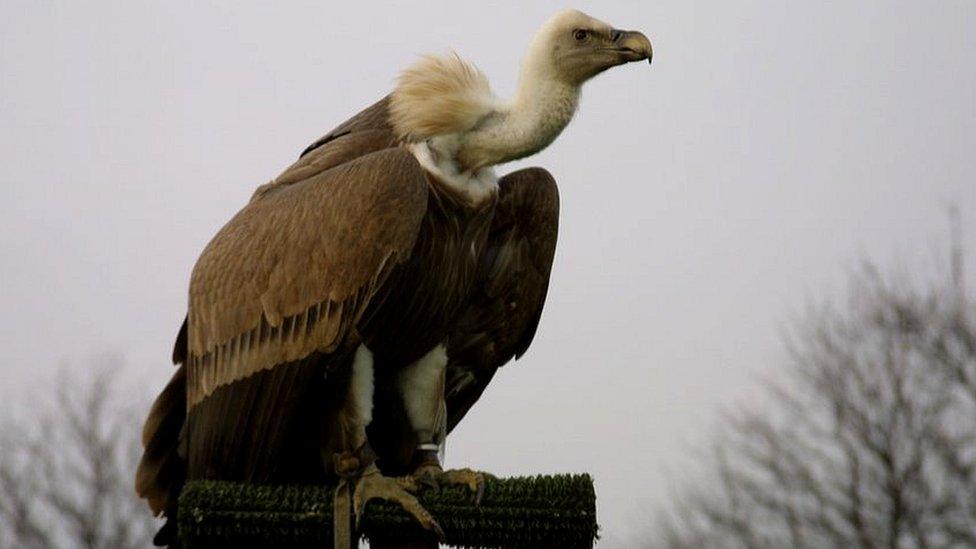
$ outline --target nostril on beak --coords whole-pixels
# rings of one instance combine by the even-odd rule
[[[616,29],[612,29],[610,33],[610,37],[612,41],[616,42],[621,36],[623,34],[622,31]]]

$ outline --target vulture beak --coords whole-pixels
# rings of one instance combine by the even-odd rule
[[[643,33],[636,31],[625,31],[616,29],[611,32],[611,37],[613,41],[615,49],[623,55],[626,62],[638,61],[646,59],[650,65],[652,58],[652,46],[650,41]]]

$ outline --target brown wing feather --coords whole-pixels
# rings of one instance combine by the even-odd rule
[[[172,354],[172,360],[173,364],[178,365],[184,364],[186,361],[188,352],[187,345],[188,331],[187,322],[187,318],[185,317],[178,332],[174,347]]]
[[[446,394],[449,432],[459,422],[482,393],[499,367],[524,353],[533,339],[545,301],[557,237],[559,200],[555,181],[545,169],[530,168],[514,172],[499,181],[499,197],[486,251],[480,264],[479,287],[449,337]]]
[[[410,152],[399,147],[373,152],[318,173],[252,200],[216,235],[202,254],[191,276],[188,330],[188,403],[191,407],[220,386],[282,363],[297,361],[315,352],[330,353],[340,343],[392,266],[409,255],[427,204],[425,173]]]
[[[251,200],[256,200],[290,185],[302,182],[332,168],[373,152],[396,146],[399,142],[389,130],[379,129],[370,129],[341,135],[330,141],[327,146],[322,146],[303,156],[277,178],[267,184],[260,186],[255,192]]]
[[[336,365],[349,365],[354,346],[345,346],[328,355],[314,354],[297,361],[279,364],[238,381],[220,387],[187,413],[185,428],[187,441],[186,478],[224,479],[245,482],[322,483],[332,478],[331,459],[332,453],[349,449],[341,447],[342,437],[336,433],[337,415],[344,404],[351,368],[338,368],[327,376],[322,375]]]
[[[389,118],[389,96],[386,96],[341,124],[308,146],[302,153],[302,157],[330,142],[337,138],[347,134],[371,130],[381,130],[393,133]]]

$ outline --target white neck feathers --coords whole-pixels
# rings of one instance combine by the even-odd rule
[[[442,183],[460,194],[469,206],[477,206],[492,196],[498,190],[498,179],[491,167],[485,167],[477,170],[461,171],[457,159],[437,149],[436,138],[425,142],[412,143],[407,146],[423,168],[438,179]]]
[[[465,166],[477,167],[498,164],[522,158],[539,152],[553,142],[572,119],[578,105],[580,95],[579,88],[553,80],[523,74],[517,94],[510,103],[500,106],[493,117],[462,137],[458,157]]]
[[[580,86],[569,84],[558,78],[544,54],[545,48],[537,41],[532,44],[522,67],[518,91],[510,102],[502,102],[493,95],[483,73],[454,54],[449,56],[425,56],[402,73],[390,100],[390,121],[397,135],[410,144],[410,149],[424,167],[452,186],[462,191],[474,202],[480,202],[497,188],[497,180],[489,167],[532,155],[549,145],[561,132],[573,117],[580,97]]]

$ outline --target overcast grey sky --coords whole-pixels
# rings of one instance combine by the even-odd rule
[[[562,208],[560,239],[547,308],[533,347],[521,362],[506,367],[448,443],[448,465],[480,467],[500,474],[590,470],[596,479],[605,547],[618,547],[642,525],[639,503],[663,498],[695,441],[710,428],[717,406],[750,399],[756,392],[755,374],[782,358],[778,329],[805,302],[836,294],[849,267],[864,253],[911,268],[931,263],[945,243],[947,203],[960,204],[971,257],[976,245],[976,2],[655,1],[579,2],[575,6],[619,27],[643,30],[655,44],[654,65],[635,64],[608,72],[586,86],[579,115],[556,144],[526,163],[548,167],[561,186]],[[288,165],[309,142],[388,92],[397,73],[421,53],[454,49],[484,69],[499,95],[511,94],[523,49],[537,27],[563,3],[425,2],[54,2],[6,0],[0,5],[0,159],[5,199],[0,202],[0,333],[2,399],[25,393],[67,361],[82,369],[92,354],[116,350],[155,393],[172,371],[167,358],[185,309],[188,275],[202,247],[254,190]]]

